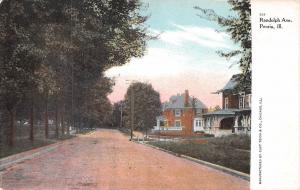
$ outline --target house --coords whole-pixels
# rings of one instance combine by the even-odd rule
[[[233,134],[246,134],[250,135],[251,125],[251,86],[244,88],[244,90],[238,90],[237,87],[240,75],[241,74],[237,74],[232,76],[228,83],[220,90],[215,93],[222,94],[222,109],[214,111],[215,112],[210,112],[203,114],[204,120],[204,132],[207,133],[214,134],[215,136],[219,136]]]
[[[188,90],[185,90],[185,93],[171,96],[168,102],[163,103],[162,109],[163,113],[162,116],[157,116],[157,124],[154,128],[153,132],[166,135],[182,135],[189,136],[195,134],[196,131],[204,130],[204,120],[202,115],[207,112],[207,107],[198,99],[190,96]]]

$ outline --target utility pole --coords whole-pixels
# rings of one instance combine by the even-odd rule
[[[131,87],[131,136],[130,140],[134,139],[133,138],[134,121],[134,90],[132,85]]]
[[[120,116],[120,126],[119,126],[121,130],[122,128],[123,114],[123,103],[121,100],[120,105],[120,113],[121,111]]]
[[[133,138],[134,122],[134,92],[133,85],[130,85],[129,88],[131,88],[130,92],[130,96],[131,102],[130,100],[131,107],[130,105],[131,111],[131,125],[130,138],[130,142]],[[128,84],[134,84],[132,83],[136,81],[132,80],[126,80],[126,82],[130,83]]]

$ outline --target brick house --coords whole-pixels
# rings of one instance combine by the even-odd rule
[[[233,134],[246,134],[250,135],[251,125],[251,86],[244,89],[246,90],[241,91],[236,88],[238,84],[238,80],[240,76],[239,74],[232,76],[228,83],[220,90],[215,93],[222,94],[222,109],[216,111],[203,114],[204,120],[204,132],[212,134],[219,136]]]
[[[183,135],[188,136],[192,135],[197,131],[199,131],[199,127],[204,124],[204,120],[202,115],[207,112],[207,107],[199,99],[189,96],[188,90],[185,90],[185,93],[171,96],[168,102],[163,103],[162,109],[163,113],[162,116],[157,116],[157,124],[154,128],[153,132],[168,135]]]

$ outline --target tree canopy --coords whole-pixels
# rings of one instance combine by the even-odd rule
[[[134,109],[134,129],[148,132],[147,131],[153,127],[156,121],[156,117],[161,114],[161,107],[160,94],[154,90],[151,84],[144,83],[140,82],[135,82],[130,85],[127,90],[125,97],[124,120],[125,126],[129,128],[131,125],[131,117],[132,101],[134,101],[133,107]]]
[[[141,3],[137,0],[84,0],[80,1],[70,0],[58,0],[54,1],[46,0],[35,1],[31,0],[3,0],[0,5],[0,98],[4,103],[4,107],[12,116],[22,102],[34,102],[40,97],[45,100],[38,104],[30,103],[31,107],[44,107],[47,126],[47,110],[51,108],[55,109],[63,119],[62,124],[66,122],[74,127],[96,125],[103,123],[105,113],[111,112],[111,106],[107,96],[111,91],[113,81],[103,76],[104,71],[113,66],[125,64],[133,57],[139,57],[143,55],[148,37],[144,23],[147,18],[139,14]],[[13,131],[13,122],[10,127]]]
[[[227,33],[230,34],[231,39],[236,43],[239,44],[240,48],[229,52],[217,51],[221,56],[230,59],[231,57],[239,55],[240,59],[238,63],[240,67],[242,74],[240,80],[240,88],[251,85],[251,67],[252,61],[251,57],[252,53],[251,40],[252,40],[251,29],[251,7],[250,0],[228,0],[228,4],[231,6],[231,10],[234,12],[234,16],[223,17],[219,15],[212,9],[204,9],[200,7],[194,7],[200,11],[199,17],[210,20],[214,22],[217,22],[220,26],[224,28]]]

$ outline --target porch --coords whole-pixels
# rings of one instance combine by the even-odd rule
[[[204,132],[209,134],[213,134],[217,137],[226,135],[235,134],[245,134],[250,135],[251,129],[251,110],[249,109],[227,109],[225,110],[220,110],[213,112],[204,114]]]

